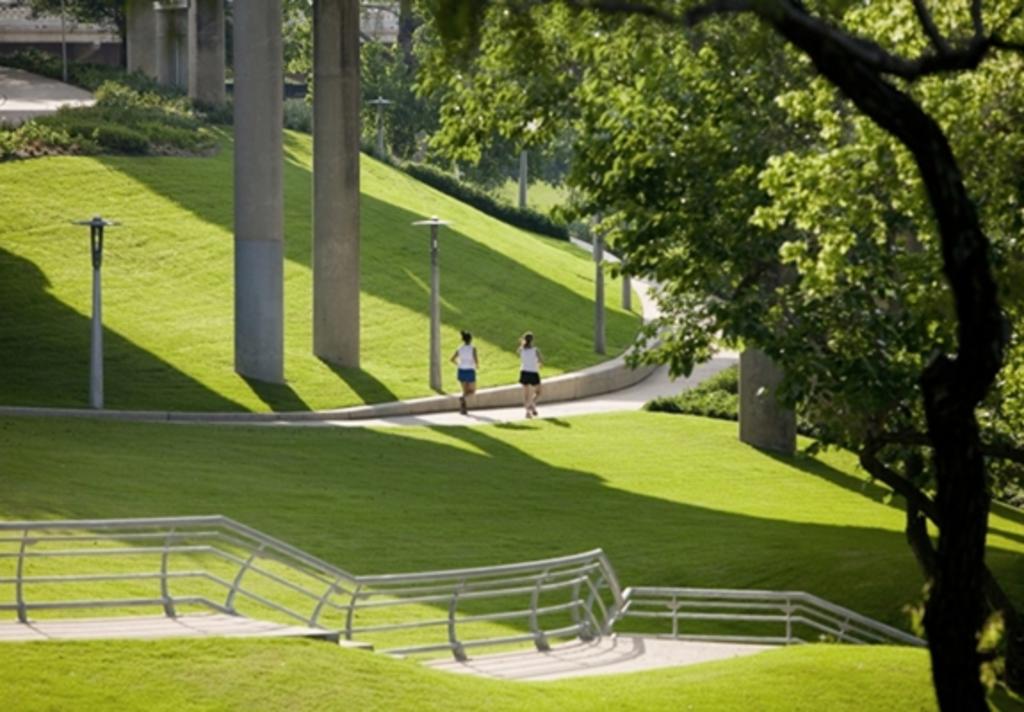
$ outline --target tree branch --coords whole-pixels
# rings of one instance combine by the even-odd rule
[[[908,512],[908,537],[910,510],[912,509],[923,514],[937,526],[941,526],[937,509],[934,502],[915,485],[887,466],[877,457],[878,453],[886,444],[876,439],[869,439],[859,454],[860,463],[874,478],[884,483],[906,500]]]
[[[946,40],[939,31],[930,12],[925,4],[925,0],[913,0],[914,9],[920,23],[925,33],[931,41],[936,50],[940,54],[948,54],[951,50],[950,46]],[[981,0],[973,0],[976,5]],[[976,37],[981,34],[976,31]]]
[[[578,10],[590,10],[612,15],[625,15],[630,16],[637,15],[652,18],[670,25],[684,24],[684,19],[658,6],[626,0],[564,0],[568,6]]]
[[[984,29],[982,15],[982,0],[972,0],[970,11],[975,37],[984,37]]]
[[[872,439],[881,445],[900,445],[933,447],[927,434],[909,430],[895,432],[881,433]],[[981,445],[981,453],[987,457],[1006,460],[1024,464],[1024,449],[1005,443],[983,443]]]
[[[967,43],[954,49],[941,37],[922,0],[914,0],[915,6],[925,13],[922,19],[926,32],[934,43],[937,39],[946,49],[924,53],[913,59],[904,58],[889,52],[873,41],[852,35],[809,14],[800,3],[787,0],[755,3],[749,0],[715,0],[693,8],[683,16],[684,23],[692,26],[716,14],[743,12],[750,11],[777,28],[787,24],[803,34],[815,36],[835,47],[868,69],[912,81],[927,75],[975,69],[991,49],[1016,49],[1017,43],[1003,41],[997,36],[976,35]]]
[[[905,533],[911,549],[922,570],[925,578],[930,579],[934,577],[936,569],[936,551],[927,531],[927,519],[909,500],[906,509],[906,520]]]
[[[694,7],[687,11],[684,16],[685,23],[691,26],[698,24],[712,16],[720,14],[747,12],[754,10],[754,3],[750,0],[715,0]]]

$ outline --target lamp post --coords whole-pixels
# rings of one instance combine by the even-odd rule
[[[376,106],[376,152],[378,158],[385,158],[383,130],[383,107],[393,103],[391,100],[387,100],[380,96],[366,103]]]
[[[65,19],[66,11],[65,4],[65,0],[61,0],[61,39],[62,61],[62,81],[67,84],[68,78],[67,55],[67,49]]]
[[[632,298],[631,279],[629,275],[624,272],[621,273],[622,285],[622,308],[628,312],[632,310]]]
[[[526,149],[520,151],[519,164],[518,201],[518,207],[521,209],[527,209],[527,203],[528,169],[528,153]]]
[[[87,221],[77,221],[72,224],[90,226],[91,259],[93,269],[92,294],[91,344],[90,353],[90,407],[98,409],[103,409],[103,361],[102,316],[101,272],[104,236],[104,227],[118,224],[105,220],[98,215]]]
[[[452,224],[448,221],[442,220],[433,215],[430,219],[412,222],[416,226],[430,226],[430,253],[431,275],[430,314],[430,325],[429,384],[431,389],[435,391],[441,391],[440,319],[440,300],[439,251],[438,238],[439,226]]]
[[[596,265],[595,274],[595,311],[594,334],[594,345],[595,353],[604,354],[606,350],[605,341],[604,276],[603,264],[604,238],[602,232],[597,232],[594,238],[593,257]]]

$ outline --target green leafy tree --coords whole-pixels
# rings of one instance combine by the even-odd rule
[[[442,130],[449,145],[471,151],[493,131],[521,139],[527,122],[551,132],[570,124],[578,137],[570,179],[583,213],[600,212],[629,272],[654,276],[665,284],[660,346],[653,353],[683,372],[708,354],[718,334],[763,348],[786,367],[785,398],[809,410],[826,441],[859,451],[863,465],[907,500],[907,535],[930,583],[925,615],[936,688],[943,710],[985,709],[981,670],[998,652],[979,649],[980,631],[1001,615],[1010,630],[1005,639],[1006,682],[1019,690],[1024,681],[1024,637],[1014,605],[983,565],[989,499],[987,457],[1021,458],[1012,423],[1020,423],[1020,345],[1008,340],[1008,322],[1020,319],[1021,249],[1021,97],[1017,84],[1024,27],[1018,2],[954,2],[930,9],[925,2],[817,2],[722,0],[715,2],[439,2],[433,15],[452,55],[474,60],[434,79],[449,86]],[[927,521],[938,528],[937,546],[928,536]]]

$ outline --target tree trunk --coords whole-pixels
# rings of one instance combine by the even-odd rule
[[[407,67],[411,70],[415,67],[415,58],[413,52],[413,34],[418,24],[415,17],[413,7],[413,0],[399,0],[399,13],[397,42],[402,52],[403,58]]]
[[[932,662],[933,679],[940,707],[945,712],[964,712],[988,710],[979,669],[978,636],[986,615],[984,554],[989,502],[978,426],[974,412],[1001,367],[1006,336],[988,258],[988,243],[965,189],[959,169],[942,129],[907,95],[898,90],[828,33],[781,13],[766,12],[764,19],[813,61],[817,69],[880,126],[902,142],[913,154],[933,208],[941,241],[945,274],[952,288],[958,322],[958,351],[955,359],[942,355],[928,364],[921,379],[928,429],[937,475],[936,509],[941,523],[933,583],[926,607],[925,622]]]

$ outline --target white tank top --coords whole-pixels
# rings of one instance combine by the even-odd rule
[[[539,362],[536,347],[523,347],[520,349],[521,363],[521,370],[531,372],[539,372]]]
[[[469,344],[464,344],[457,349],[458,357],[458,369],[476,369],[476,364],[474,356],[474,347]]]

